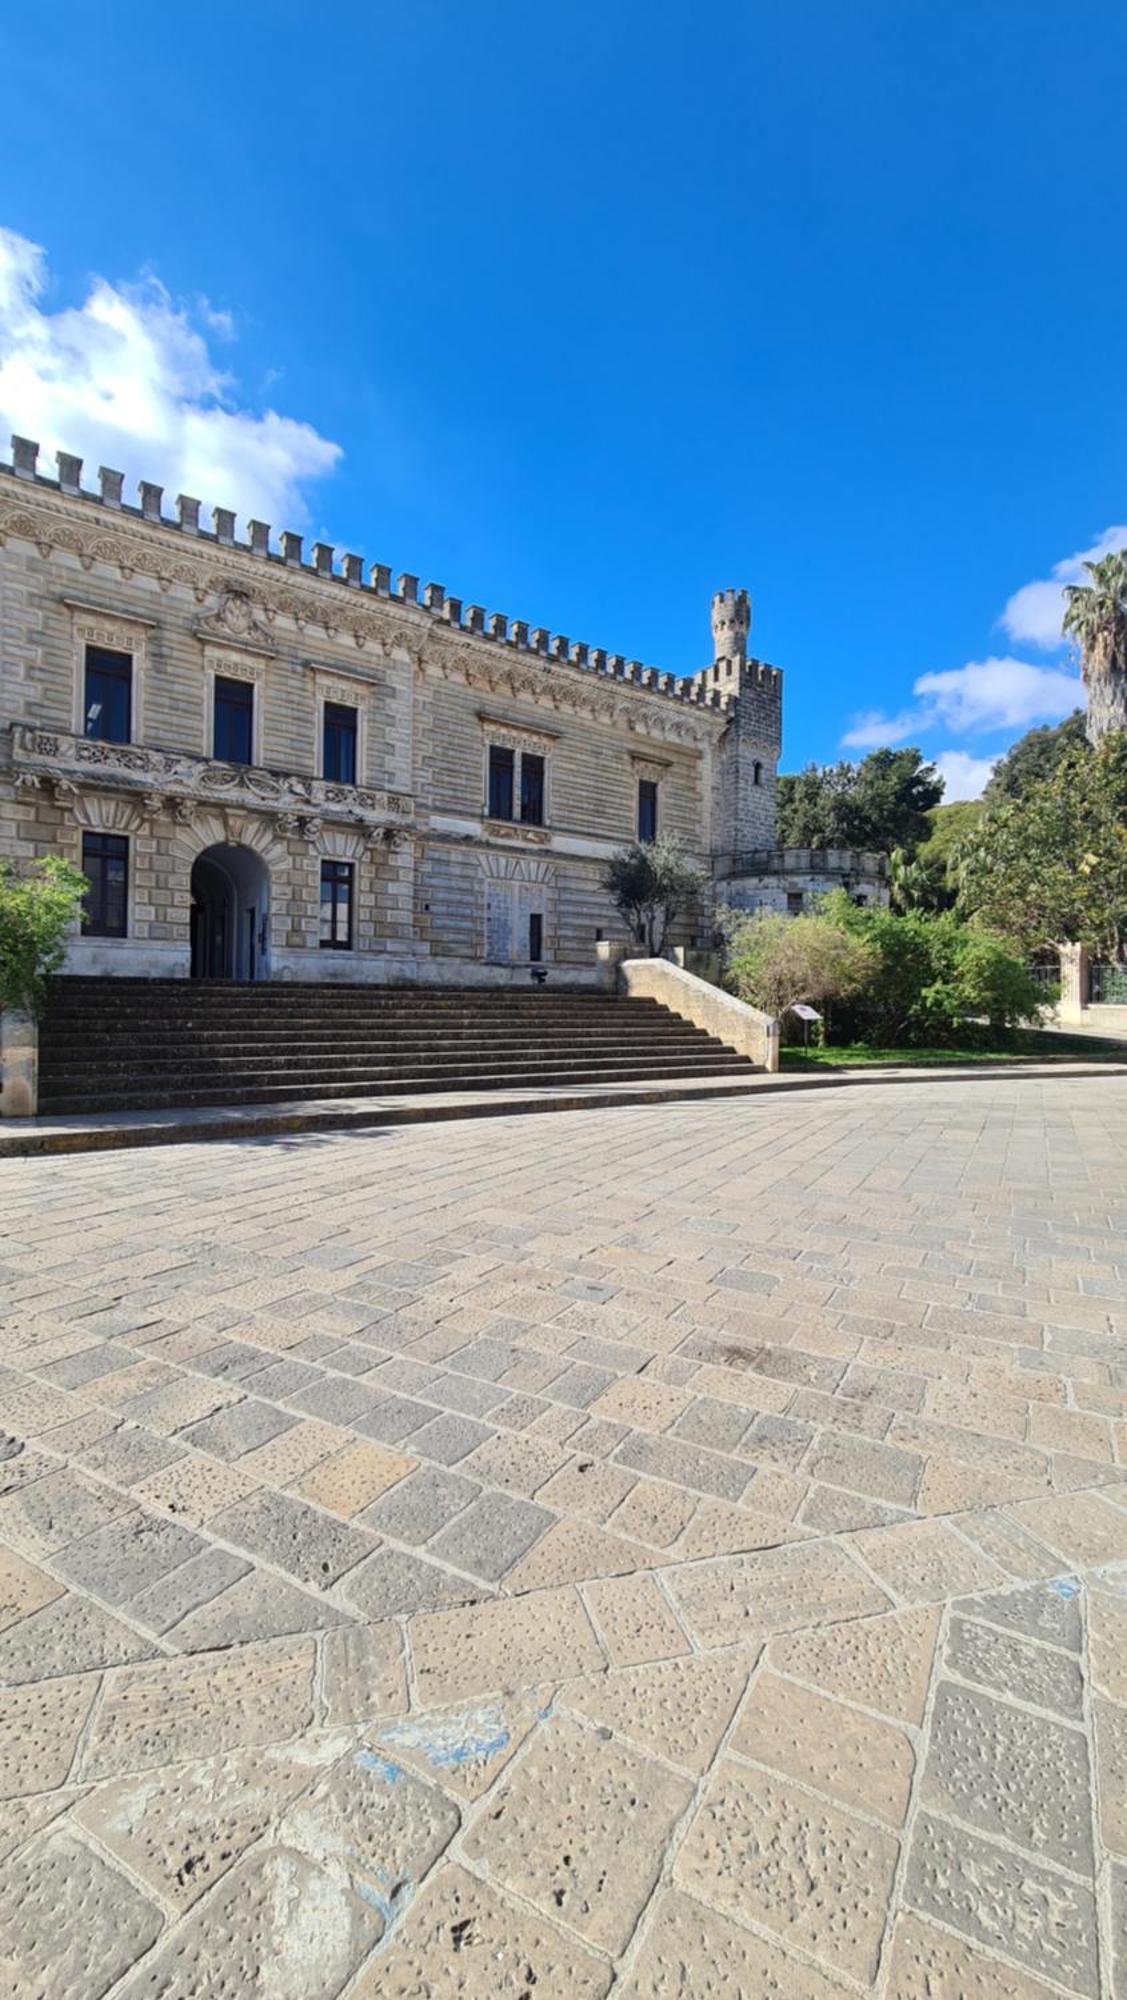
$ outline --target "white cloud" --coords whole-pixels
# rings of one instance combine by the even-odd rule
[[[1075,708],[1083,695],[1078,675],[1060,668],[1043,667],[1011,657],[991,657],[953,670],[923,674],[913,688],[935,720],[960,733],[979,733],[1002,728],[1027,728],[1035,723],[1059,720]]]
[[[853,715],[849,729],[841,736],[842,747],[867,750],[901,743],[914,733],[921,731],[924,725],[919,710],[903,710],[891,717],[880,710],[866,710]]]
[[[1010,638],[1017,643],[1030,643],[1046,649],[1058,649],[1063,643],[1061,621],[1064,608],[1063,585],[1084,580],[1083,562],[1099,560],[1104,554],[1127,547],[1127,525],[1113,525],[1105,530],[1090,547],[1066,558],[1054,566],[1050,579],[1035,580],[1022,587],[1010,597],[999,619]]]
[[[116,285],[95,277],[82,305],[50,312],[42,306],[48,271],[43,250],[11,230],[0,228],[0,426],[38,441],[49,457],[58,448],[85,457],[91,476],[102,463],[126,473],[127,494],[141,477],[162,483],[173,497],[180,491],[283,527],[301,527],[310,519],[303,486],[333,470],[342,450],[309,425],[268,410],[258,415],[236,407],[232,378],[216,365],[208,340],[231,338],[231,321],[202,300],[179,305],[151,275],[138,285]]]
[[[1083,700],[1079,677],[1063,668],[1042,666],[1010,657],[993,657],[952,670],[924,673],[912,685],[917,705],[889,717],[875,710],[854,717],[842,741],[845,747],[864,749],[903,742],[940,726],[960,734],[980,734],[1003,729],[1025,729],[1037,723],[1059,721]]]
[[[948,749],[937,754],[933,760],[944,781],[944,803],[951,803],[979,798],[993,770],[998,758],[979,758],[957,749]]]

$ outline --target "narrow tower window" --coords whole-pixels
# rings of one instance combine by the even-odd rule
[[[514,753],[512,749],[498,744],[490,744],[488,756],[488,816],[495,819],[512,821],[514,815]]]
[[[323,775],[326,780],[352,785],[356,784],[358,716],[356,707],[326,701],[324,708],[323,739]]]
[[[125,937],[127,931],[128,839],[122,836],[98,832],[84,832],[82,839],[82,871],[88,879],[89,887],[83,903],[82,935],[100,937]]]
[[[254,683],[217,676],[214,686],[213,754],[218,760],[247,765],[252,764]]]
[[[87,738],[113,743],[127,744],[131,741],[132,657],[129,653],[88,645],[85,650],[84,733]]]
[[[320,947],[326,949],[351,949],[353,940],[354,869],[353,863],[336,860],[323,860],[321,864],[320,899]]]

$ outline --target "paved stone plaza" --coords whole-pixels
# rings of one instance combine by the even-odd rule
[[[393,2000],[394,1996],[788,2000],[1030,2000],[1127,1994],[1127,1081],[983,1079],[0,1164],[0,1858],[0,1987],[20,2000]]]

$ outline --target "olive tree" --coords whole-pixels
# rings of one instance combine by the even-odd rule
[[[704,887],[704,875],[675,840],[665,834],[650,842],[635,841],[608,860],[601,881],[636,943],[651,957],[663,956],[671,930],[679,915],[696,901]]]

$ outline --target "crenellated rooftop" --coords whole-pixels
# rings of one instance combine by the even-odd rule
[[[684,704],[727,711],[745,686],[754,686],[781,701],[781,671],[757,659],[721,659],[697,673],[675,674],[588,644],[448,595],[443,585],[404,571],[394,578],[391,568],[319,541],[312,544],[311,559],[305,555],[303,535],[280,530],[274,547],[272,525],[248,519],[243,540],[236,536],[236,513],[228,508],[212,507],[210,528],[201,525],[202,502],[192,495],[177,495],[174,514],[166,513],[163,486],[140,480],[136,507],[124,499],[124,473],[100,466],[97,492],[82,486],[83,458],[56,451],[56,478],[39,471],[39,444],[13,435],[11,464],[0,461],[0,473],[169,532],[249,555],[318,580],[411,607],[470,637],[645,689]],[[734,598],[736,593],[719,593],[720,598]]]

